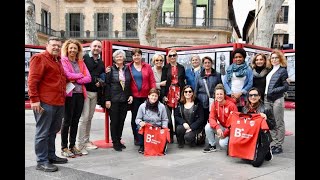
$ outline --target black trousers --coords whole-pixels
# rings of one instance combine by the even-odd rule
[[[84,102],[84,97],[83,93],[73,93],[72,97],[66,97],[65,104],[65,109],[64,118],[62,122],[61,131],[61,149],[68,148],[68,135],[69,137],[69,148],[71,148],[75,146],[76,139],[78,128],[79,119],[80,119],[83,108]]]
[[[131,113],[132,111],[131,125],[134,138],[134,141],[139,142],[138,134],[137,125],[135,122],[137,114],[139,107],[147,98],[134,98],[136,97],[133,98]]]
[[[108,111],[109,111],[110,120],[110,124],[111,136],[113,144],[120,144],[121,139],[124,125],[125,119],[127,114],[128,106],[127,102],[111,102],[111,106]]]

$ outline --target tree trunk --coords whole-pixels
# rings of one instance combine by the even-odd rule
[[[25,0],[25,44],[38,45],[39,45],[39,43],[37,35],[36,27],[35,16],[34,12],[35,12],[33,1],[34,0]]]
[[[141,45],[153,46],[156,47],[157,45],[156,29],[158,20],[159,14],[161,11],[164,0],[139,0],[137,1],[138,9],[138,34],[139,40]]]
[[[277,16],[279,12],[284,1],[285,0],[265,0],[264,9],[264,10],[259,12],[258,27],[257,26],[256,36],[254,41],[257,46],[267,47],[270,48],[271,46],[272,39]]]

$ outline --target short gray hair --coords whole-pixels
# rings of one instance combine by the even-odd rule
[[[124,62],[126,59],[126,55],[125,51],[124,51],[120,49],[118,50],[117,50],[113,53],[112,57],[113,55],[113,59],[116,59],[114,58],[120,54],[122,54],[124,58]]]

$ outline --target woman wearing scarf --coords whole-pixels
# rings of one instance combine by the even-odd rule
[[[135,121],[135,122],[139,128],[145,126],[146,123],[149,123],[156,127],[168,128],[168,118],[165,106],[160,102],[159,101],[160,92],[155,88],[151,88],[149,92],[147,100],[139,106],[139,107]],[[144,136],[138,133],[139,142],[142,142],[138,151],[140,153],[144,153]]]
[[[252,87],[253,83],[253,74],[251,69],[245,62],[246,52],[243,48],[238,48],[234,50],[232,54],[234,62],[229,66],[226,72],[226,74],[223,78],[223,84],[226,91],[226,94],[232,98],[236,104],[238,108],[239,111],[241,111],[243,106],[244,106],[245,98],[248,90]]]
[[[267,59],[265,54],[259,53],[255,55],[252,61],[251,68],[252,66],[253,76],[253,87],[256,87],[261,95],[260,101],[264,101],[264,95],[266,84],[266,78],[267,74],[271,71],[269,62],[267,65]]]

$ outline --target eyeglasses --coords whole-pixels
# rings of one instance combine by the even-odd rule
[[[168,57],[176,57],[178,55],[176,54],[169,54]]]
[[[184,93],[193,93],[193,91],[189,90],[191,91],[184,91]]]
[[[253,97],[251,96],[257,97],[260,95],[258,94],[249,94],[249,97]]]
[[[163,62],[163,60],[162,59],[158,60],[158,59],[154,61],[156,62]]]

